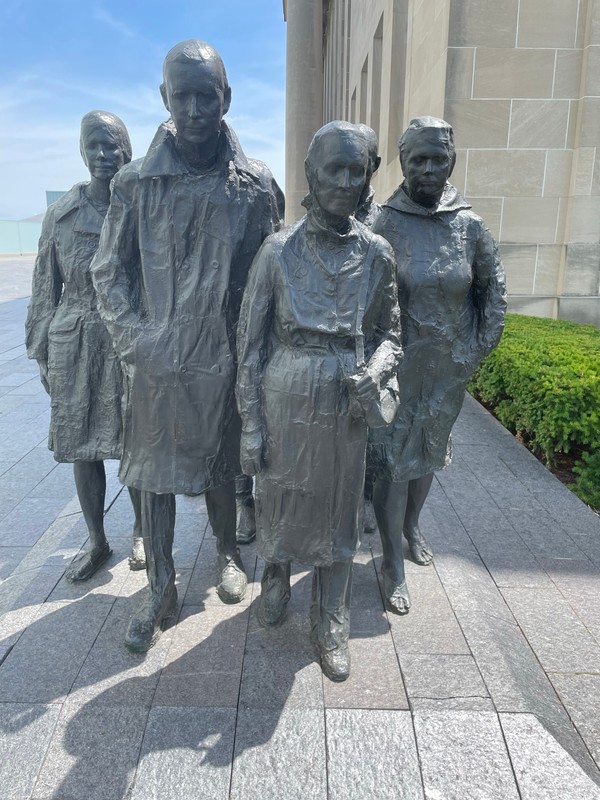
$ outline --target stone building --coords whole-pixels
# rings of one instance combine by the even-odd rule
[[[328,120],[342,119],[369,124],[378,132],[382,165],[374,182],[378,201],[388,197],[402,179],[396,141],[412,117],[426,113],[445,118],[454,126],[458,160],[452,180],[485,219],[500,245],[507,272],[511,311],[600,323],[600,156],[596,155],[600,140],[600,0],[304,0],[283,0],[287,26],[286,192],[290,222],[301,215],[300,201],[306,190],[303,161],[312,133]]]

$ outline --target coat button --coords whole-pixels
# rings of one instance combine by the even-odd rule
[[[186,373],[187,372],[187,368],[186,366],[182,366],[180,369],[180,370],[182,373]]]

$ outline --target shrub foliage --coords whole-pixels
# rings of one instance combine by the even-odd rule
[[[576,481],[570,487],[588,504],[600,509],[600,331],[593,326],[533,317],[509,314],[506,319],[505,331],[500,344],[480,366],[469,384],[469,390],[480,401],[492,407],[497,417],[511,432],[521,435],[534,452],[541,453],[550,466],[558,453],[582,452],[582,456],[575,466]]]

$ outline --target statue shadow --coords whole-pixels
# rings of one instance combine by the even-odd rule
[[[94,786],[109,784],[102,798],[148,798],[168,793],[173,774],[196,776],[191,781],[208,796],[214,781],[229,783],[234,762],[247,750],[265,744],[274,736],[282,717],[290,712],[323,709],[330,683],[324,678],[309,639],[309,612],[312,574],[299,566],[292,574],[293,589],[287,615],[281,625],[271,629],[261,629],[256,617],[258,586],[254,585],[254,600],[246,607],[216,604],[212,588],[200,595],[190,584],[176,624],[170,627],[148,654],[138,656],[126,652],[122,640],[128,617],[140,598],[141,592],[115,603],[66,700],[54,737],[54,748],[61,747],[68,769],[52,787],[57,800],[94,796]],[[355,581],[360,588],[353,611],[359,623],[351,637],[362,639],[389,633],[372,562],[355,564]],[[366,586],[382,609],[364,609]],[[365,625],[365,612],[373,618],[370,627]]]

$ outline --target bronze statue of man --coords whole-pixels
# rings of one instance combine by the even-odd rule
[[[398,143],[404,182],[384,204],[373,230],[386,238],[395,250],[405,358],[399,370],[400,407],[393,425],[371,432],[368,451],[368,468],[376,479],[373,500],[383,548],[383,573],[386,604],[391,611],[402,614],[409,610],[410,600],[404,574],[402,535],[406,536],[413,559],[422,566],[432,562],[432,550],[419,529],[419,516],[432,483],[433,473],[450,463],[450,432],[462,406],[466,384],[479,362],[498,344],[503,328],[506,305],[504,273],[494,240],[482,220],[449,182],[456,158],[452,128],[445,121],[430,117],[414,118]]]
[[[127,374],[123,456],[119,479],[142,491],[142,525],[151,595],[130,619],[125,642],[132,651],[145,651],[156,641],[165,620],[175,612],[177,597],[172,552],[175,518],[175,494],[204,494],[219,556],[218,593],[222,601],[235,604],[245,596],[247,580],[236,542],[235,476],[240,474],[239,453],[240,425],[233,392],[236,366],[235,335],[241,299],[251,261],[263,239],[278,226],[277,204],[265,166],[250,162],[224,117],[230,107],[231,91],[222,59],[214,48],[201,40],[186,40],[174,46],[164,59],[161,95],[171,118],[159,128],[146,156],[123,169],[114,182],[111,204],[92,271],[101,312]]]

